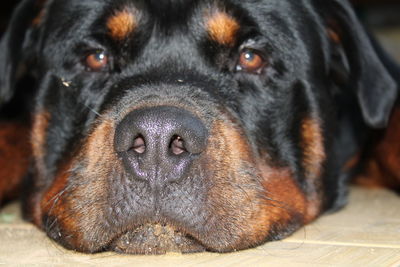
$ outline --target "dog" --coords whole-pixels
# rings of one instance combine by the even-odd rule
[[[346,204],[349,182],[354,177],[366,185],[383,185],[399,190],[399,127],[396,122],[400,117],[397,101],[400,70],[361,25],[347,0],[262,0],[258,1],[218,0],[145,0],[23,0],[16,9],[0,44],[0,91],[1,113],[0,142],[0,199],[4,202],[19,196],[23,199],[23,216],[64,247],[86,253],[109,251],[133,254],[161,254],[171,251],[186,253],[205,251],[228,252],[254,247],[268,241],[282,239],[324,213],[335,211]]]

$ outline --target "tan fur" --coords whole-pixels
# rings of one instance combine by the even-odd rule
[[[45,175],[45,168],[44,157],[46,153],[45,146],[47,135],[48,125],[49,127],[50,114],[46,111],[41,111],[34,115],[32,131],[31,138],[31,142],[33,153],[34,159],[35,157],[36,168],[41,175]]]
[[[303,158],[304,156],[303,165],[307,176],[312,179],[317,179],[320,177],[322,164],[326,157],[323,143],[324,141],[320,126],[317,120],[312,118],[305,118],[302,123],[301,128],[302,140]]]
[[[307,117],[302,121],[301,128],[301,143],[303,154],[303,166],[305,173],[308,190],[307,192],[308,208],[308,216],[311,218],[315,218],[319,213],[321,209],[321,191],[322,193],[321,183],[322,167],[326,157],[324,146],[324,140],[322,130],[319,121],[316,119],[311,117]]]
[[[18,123],[6,122],[2,122],[0,125],[0,205],[2,200],[9,198],[12,198],[18,195],[20,185],[24,176],[27,172],[31,155],[31,151],[29,143],[29,127]]]
[[[136,28],[138,24],[138,19],[136,13],[133,9],[129,9],[127,8],[123,10],[116,13],[111,17],[108,19],[107,23],[107,27],[112,38],[116,40],[122,40],[128,37]]]
[[[233,46],[236,40],[236,34],[240,27],[239,23],[233,17],[228,14],[224,12],[219,12],[214,13],[206,19],[206,27],[211,39],[222,45]]]

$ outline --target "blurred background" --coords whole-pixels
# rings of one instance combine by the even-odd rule
[[[398,62],[400,62],[400,0],[350,0],[355,7],[363,23],[377,35],[381,42],[387,50],[390,53],[396,57]],[[4,0],[0,5],[0,35],[5,29],[13,8],[20,1],[14,1]],[[329,0],[320,0],[323,1],[331,1]]]
[[[389,53],[396,57],[398,63],[400,60],[400,0],[352,0],[353,3],[361,19],[366,26],[373,31],[383,45]]]

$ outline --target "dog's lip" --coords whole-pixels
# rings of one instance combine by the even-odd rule
[[[108,249],[119,253],[132,254],[164,254],[169,252],[192,253],[205,251],[206,249],[201,243],[192,236],[168,224],[158,223],[147,223],[128,230],[117,236],[111,243]]]

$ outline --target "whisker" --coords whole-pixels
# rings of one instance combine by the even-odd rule
[[[103,115],[102,115],[95,110],[85,103],[82,104],[89,109],[89,110],[95,114],[100,117],[103,117]]]

